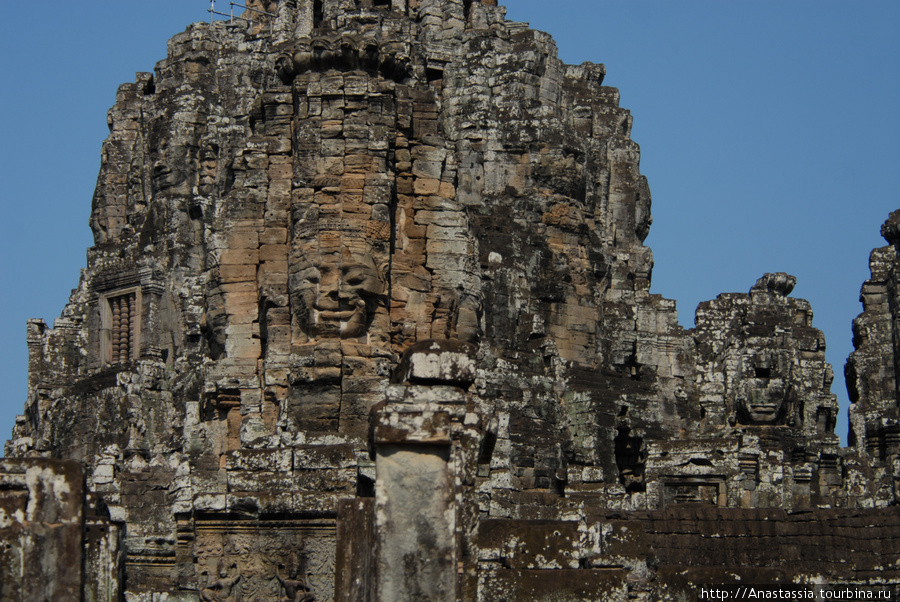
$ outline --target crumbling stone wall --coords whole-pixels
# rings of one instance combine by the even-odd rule
[[[122,554],[120,538],[120,526],[99,515],[94,498],[85,496],[82,468],[79,463],[71,460],[35,459],[7,459],[0,460],[0,600],[77,600],[83,598],[93,600],[118,600],[122,594]]]
[[[247,21],[194,24],[170,41],[166,59],[118,90],[90,217],[95,239],[79,284],[52,329],[39,319],[28,322],[29,398],[6,450],[11,458],[68,458],[83,463],[85,491],[100,521],[124,525],[121,564],[110,546],[85,547],[86,566],[121,566],[105,582],[135,602],[167,595],[193,600],[540,599],[563,593],[573,599],[659,599],[667,591],[688,592],[679,565],[714,575],[737,571],[740,554],[716,554],[708,539],[747,524],[751,549],[768,544],[758,522],[775,515],[786,532],[801,534],[793,513],[843,508],[835,528],[857,529],[855,509],[866,509],[873,525],[889,526],[898,470],[891,435],[896,416],[893,246],[875,252],[849,369],[855,387],[852,448],[841,449],[833,432],[837,408],[823,342],[806,301],[790,297],[794,276],[767,273],[746,293],[728,293],[699,306],[696,329],[680,328],[674,302],[649,293],[654,258],[644,242],[652,220],[650,191],[617,89],[603,85],[604,65],[563,65],[549,36],[505,19],[504,9],[489,0],[271,0],[251,2]],[[870,555],[897,552],[885,538],[878,551],[853,543],[859,569],[822,572],[843,583],[892,575]],[[672,546],[665,516],[697,516]],[[815,578],[819,556],[778,578]],[[817,530],[802,545],[811,550],[828,534]],[[84,577],[84,592],[100,579]]]

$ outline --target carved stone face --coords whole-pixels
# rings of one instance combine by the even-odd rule
[[[786,397],[783,385],[779,378],[777,383],[743,383],[738,400],[738,414],[740,422],[746,424],[775,424],[783,422],[784,411],[786,404]]]
[[[371,256],[357,256],[345,251],[312,258],[306,267],[291,276],[291,291],[292,303],[302,329],[311,337],[324,338],[357,338],[366,334],[377,306],[383,301],[386,291],[384,275],[377,269]]]
[[[189,173],[194,167],[194,159],[190,150],[185,146],[175,144],[166,138],[157,141],[151,150],[150,157],[151,169],[150,173],[152,190],[157,193],[164,192],[177,195],[182,194],[186,195],[190,193],[189,178]]]
[[[787,369],[784,361],[776,355],[763,353],[745,359],[745,369],[738,390],[736,401],[738,420],[743,424],[760,425],[783,424],[789,405],[789,388],[786,384],[785,379]]]

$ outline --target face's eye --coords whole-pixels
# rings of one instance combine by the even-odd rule
[[[318,269],[312,268],[308,268],[303,270],[299,274],[301,281],[309,284],[314,285],[320,283],[321,275]]]
[[[343,283],[349,286],[359,286],[364,285],[368,277],[368,274],[365,268],[357,266],[353,266],[345,269],[342,277]]]

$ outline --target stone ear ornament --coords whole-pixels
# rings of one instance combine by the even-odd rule
[[[793,290],[797,281],[796,277],[784,272],[778,272],[776,273],[767,273],[762,276],[751,289],[751,292],[760,291],[767,291],[783,297],[788,296]]]

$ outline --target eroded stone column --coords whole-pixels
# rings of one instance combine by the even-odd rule
[[[26,459],[0,459],[0,600],[82,600],[82,585],[84,505],[83,474],[78,461],[30,458]]]
[[[398,379],[406,384],[391,385],[387,391],[387,400],[373,413],[376,466],[376,500],[375,517],[377,546],[378,600],[413,600],[452,601],[457,599],[457,566],[459,551],[457,532],[459,509],[456,502],[456,483],[467,462],[459,442],[464,439],[466,426],[479,421],[465,388],[474,380],[474,363],[469,346],[449,341],[424,341],[407,351],[398,372]]]
[[[448,463],[450,446],[448,437],[445,444],[423,445],[391,444],[383,440],[376,459],[378,478],[376,489],[376,526],[379,537],[379,568],[378,600],[455,600],[455,515],[453,511],[453,490]]]

